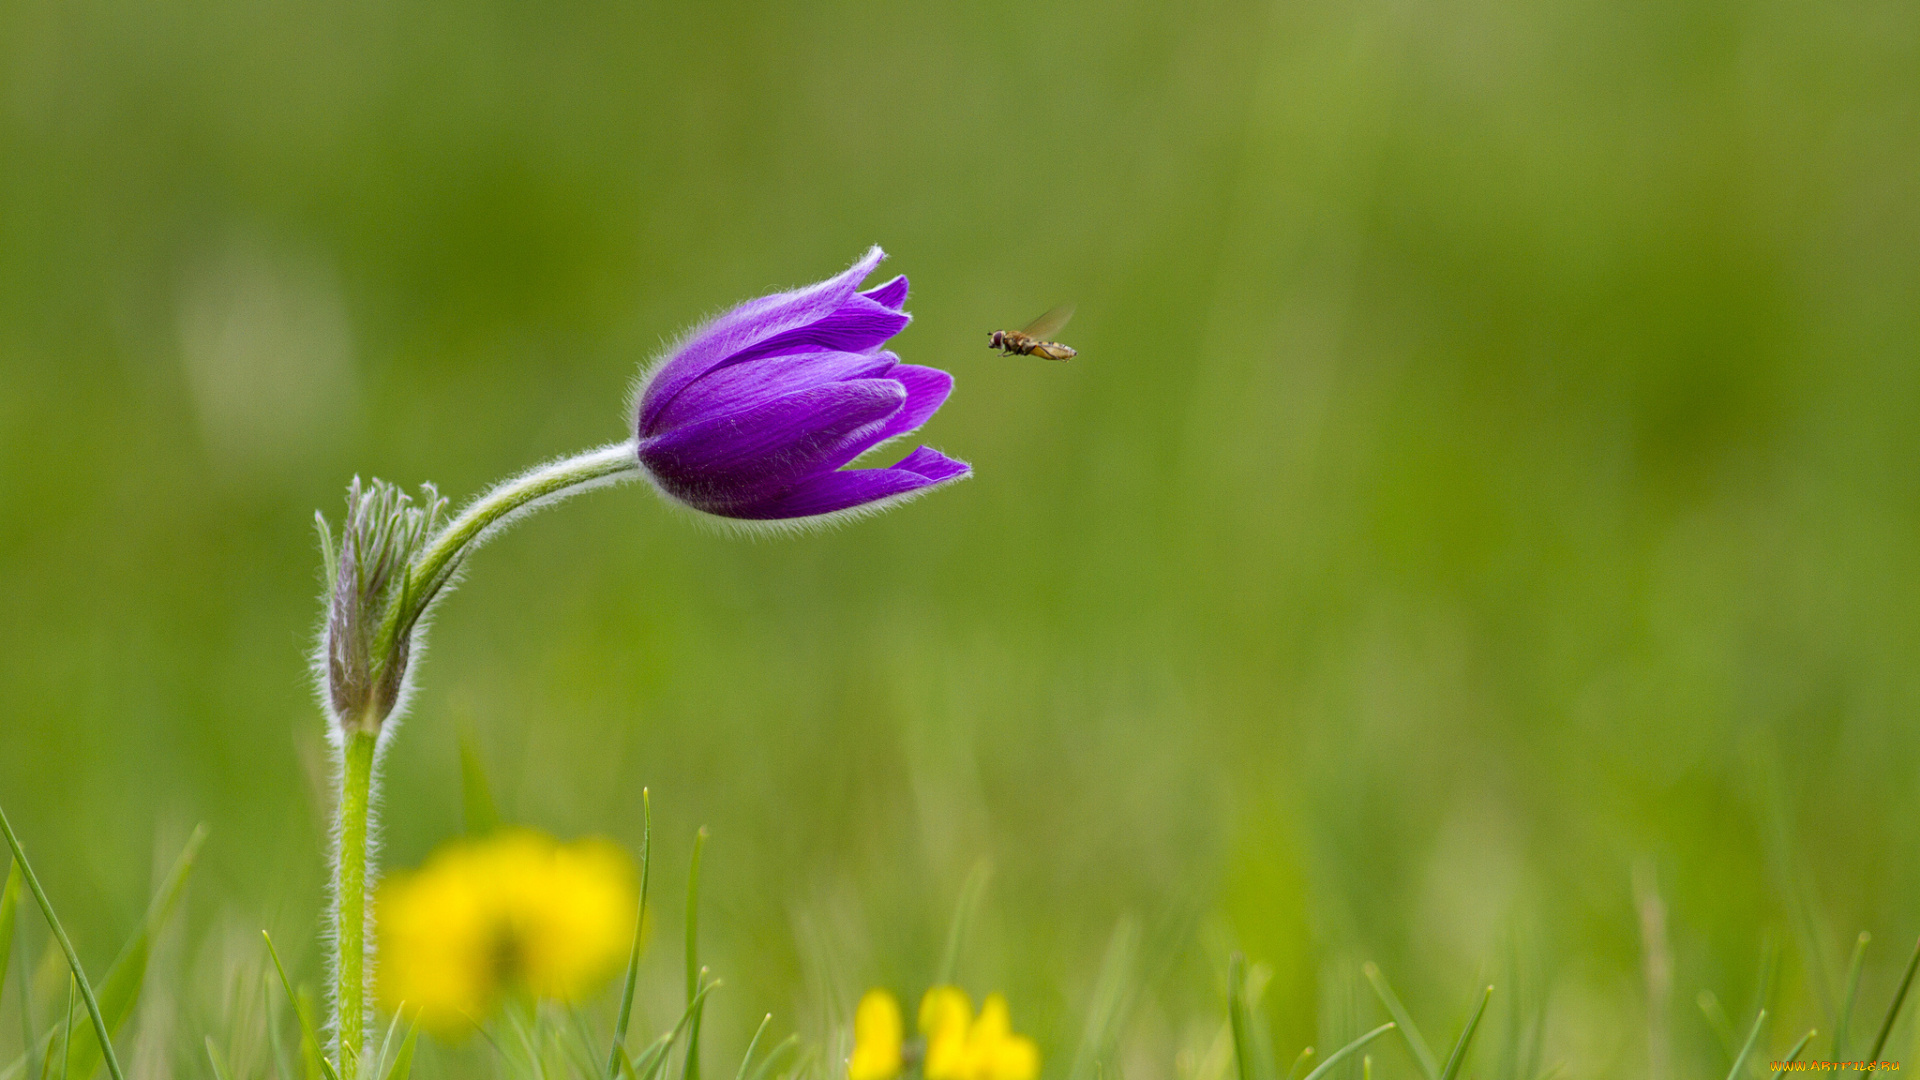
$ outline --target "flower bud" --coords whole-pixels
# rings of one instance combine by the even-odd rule
[[[316,514],[331,590],[316,668],[326,707],[337,733],[363,732],[377,735],[385,721],[398,710],[405,694],[413,633],[427,598],[409,595],[410,569],[421,549],[439,527],[447,504],[431,485],[423,485],[419,504],[399,488],[377,478],[364,485],[357,476],[348,488],[347,507],[337,546],[324,518]]]

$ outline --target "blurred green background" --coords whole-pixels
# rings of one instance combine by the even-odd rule
[[[457,733],[472,729],[510,816],[566,836],[604,832],[638,849],[640,787],[654,792],[662,895],[677,897],[694,828],[711,826],[704,936],[719,975],[708,1045],[731,1058],[762,1013],[818,1037],[875,982],[915,995],[932,975],[960,882],[984,858],[994,873],[960,976],[975,993],[1002,988],[1064,1078],[1114,927],[1139,920],[1139,995],[1119,1061],[1136,1078],[1199,1076],[1219,1023],[1225,953],[1238,946],[1274,970],[1264,1006],[1283,1060],[1379,1022],[1357,965],[1376,959],[1441,1042],[1486,981],[1546,1017],[1544,1062],[1578,1076],[1668,1072],[1721,1075],[1727,1058],[1694,997],[1707,989],[1743,1024],[1776,957],[1766,1054],[1819,1025],[1855,931],[1874,932],[1861,1001],[1876,1018],[1920,923],[1920,531],[1920,8],[1907,0],[1580,0],[806,5],[265,0],[0,0],[0,793],[91,963],[105,963],[193,822],[213,829],[185,922],[162,955],[133,1057],[155,1076],[231,1015],[221,980],[268,925],[316,978],[326,760],[305,662],[319,610],[314,508],[337,518],[350,475],[435,482],[457,499],[533,462],[620,437],[629,380],[666,339],[734,300],[830,275],[875,241],[914,282],[903,356],[954,371],[959,385],[924,440],[975,465],[976,479],[881,519],[802,539],[733,540],[692,528],[641,486],[592,494],[492,544],[437,618],[415,708],[387,760],[385,863],[405,867],[460,830]],[[984,337],[1066,299],[1079,302],[1068,366],[990,357]],[[1649,997],[1635,871],[1666,910],[1673,990]],[[644,1023],[670,1015],[678,958],[652,957]],[[0,1004],[0,1052],[17,1052],[14,988]]]

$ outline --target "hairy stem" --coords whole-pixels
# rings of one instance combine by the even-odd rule
[[[512,516],[541,503],[549,503],[589,487],[638,475],[640,468],[632,443],[615,443],[536,468],[500,483],[467,506],[424,546],[409,568],[405,591],[413,602],[390,607],[375,643],[375,656],[386,656],[398,634],[404,633],[441,591],[467,553],[487,536],[488,531]]]
[[[334,878],[336,964],[335,1021],[338,1071],[343,1080],[355,1080],[364,1043],[366,972],[366,892],[374,762],[377,736],[357,729],[346,735],[343,753],[338,850]]]

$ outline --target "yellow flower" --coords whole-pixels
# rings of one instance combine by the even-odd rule
[[[1032,1039],[1012,1033],[1008,1004],[1003,995],[993,994],[984,1001],[980,1013],[968,1035],[968,1056],[976,1080],[1035,1080],[1039,1070],[1039,1053]]]
[[[416,1011],[423,1026],[442,1034],[456,1033],[488,1014],[503,993],[517,992],[544,999],[575,1000],[598,989],[625,959],[631,945],[636,898],[632,861],[614,844],[596,839],[563,844],[532,830],[509,830],[478,840],[453,842],[439,849],[418,872],[392,876],[380,889],[376,907],[379,943],[378,996],[385,1009]]]
[[[977,1019],[973,1015],[971,1003],[965,992],[949,985],[929,989],[920,1006],[919,1027],[927,1042],[923,1071],[925,1080],[1036,1080],[1040,1063],[1037,1047],[1030,1038],[1012,1033],[1008,1005],[1002,994],[988,996]]]
[[[957,1080],[964,1075],[967,1031],[972,1019],[972,1004],[964,992],[953,986],[937,986],[927,991],[922,1000],[918,1016],[918,1030],[927,1039],[922,1073],[930,1080]]]
[[[863,996],[857,1008],[854,1023],[854,1048],[848,1064],[848,1080],[891,1080],[902,1070],[903,1022],[900,1007],[892,995],[885,990],[873,989]]]

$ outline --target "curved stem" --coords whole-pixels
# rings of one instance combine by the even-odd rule
[[[343,755],[338,851],[335,870],[336,1026],[338,1072],[343,1080],[355,1080],[364,1043],[366,963],[366,891],[374,760],[378,736],[356,730],[347,735]]]
[[[533,469],[499,484],[467,506],[429,541],[409,568],[405,589],[412,602],[391,606],[376,640],[374,656],[388,656],[395,637],[422,614],[457,568],[461,559],[492,530],[516,514],[544,503],[549,503],[586,488],[639,474],[640,467],[632,442],[611,444]]]

